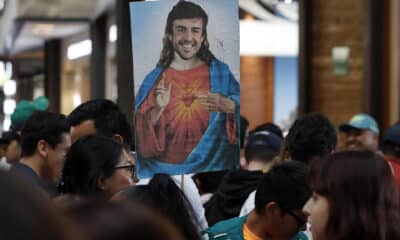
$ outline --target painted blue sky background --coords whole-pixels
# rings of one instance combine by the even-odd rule
[[[167,16],[171,9],[179,0],[159,0],[161,1],[141,2],[134,2],[130,3],[130,11],[131,15],[133,59],[134,65],[135,95],[144,78],[156,65],[159,58],[162,47],[162,42]],[[191,0],[199,5],[208,13],[209,22],[207,30],[211,50],[217,58],[228,64],[235,77],[239,81],[240,71],[239,42],[238,2],[234,0]]]

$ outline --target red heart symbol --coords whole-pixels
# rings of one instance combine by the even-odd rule
[[[196,100],[197,97],[194,94],[190,93],[186,93],[188,94],[184,94],[182,98],[182,100],[184,103],[186,107],[190,107],[192,103]]]

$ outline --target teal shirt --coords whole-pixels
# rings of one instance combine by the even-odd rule
[[[219,222],[206,230],[206,235],[207,233],[210,240],[214,239],[219,240],[244,240],[243,233],[243,225],[247,219],[247,215],[242,217],[238,217]],[[295,236],[290,240],[308,240],[307,236],[302,232],[300,232]]]

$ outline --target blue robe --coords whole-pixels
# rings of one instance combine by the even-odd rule
[[[211,112],[209,119],[209,125],[199,142],[192,151],[184,162],[177,164],[167,163],[161,162],[153,158],[145,158],[137,151],[136,158],[137,171],[139,178],[150,178],[156,173],[166,173],[170,175],[176,175],[197,172],[214,171],[237,168],[239,165],[239,144],[229,144],[225,127],[226,119],[226,114],[219,112]],[[235,102],[236,108],[235,113],[237,128],[239,130],[240,116],[240,86],[230,71],[228,65],[218,60],[213,60],[210,65],[209,69],[210,73],[210,83],[211,87],[210,92],[222,94]],[[135,115],[141,105],[164,70],[164,67],[157,67],[146,76],[142,84],[135,99]],[[237,139],[239,139],[239,131],[237,131]]]

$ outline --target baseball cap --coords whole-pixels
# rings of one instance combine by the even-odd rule
[[[280,138],[275,134],[268,131],[259,131],[251,134],[248,138],[247,144],[246,145],[246,149],[256,149],[265,148],[270,149],[275,152],[279,152],[281,147],[282,139]]]
[[[382,141],[385,143],[385,142],[389,142],[398,145],[400,145],[400,124],[395,124],[386,131],[383,137]]]
[[[339,128],[340,131],[347,132],[351,129],[353,128],[363,130],[369,130],[377,134],[379,134],[379,130],[378,125],[374,118],[367,114],[361,113],[360,113],[353,116],[348,123],[340,125]]]

